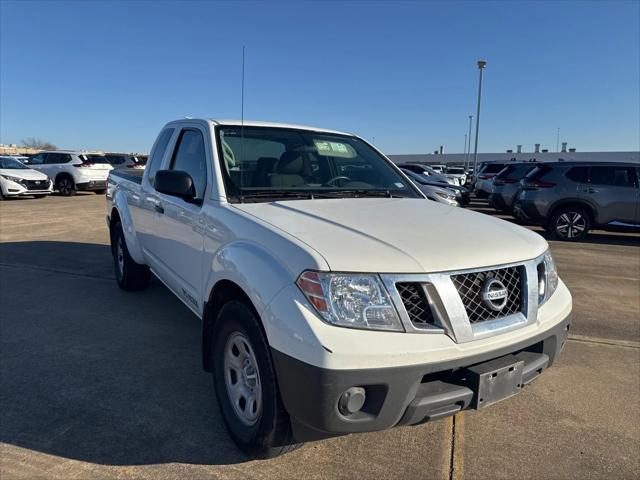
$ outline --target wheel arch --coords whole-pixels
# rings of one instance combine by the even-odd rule
[[[132,259],[137,263],[142,265],[146,264],[140,243],[138,239],[136,230],[131,218],[125,196],[120,192],[116,192],[113,199],[113,205],[110,214],[109,226],[111,243],[113,249],[113,228],[118,221],[121,223],[127,248]]]
[[[212,329],[220,307],[231,298],[241,298],[250,305],[260,324],[268,343],[272,326],[266,322],[262,315],[272,300],[282,290],[293,283],[298,276],[294,272],[304,270],[303,264],[298,264],[293,255],[288,262],[282,261],[274,250],[256,242],[244,239],[231,242],[216,252],[206,264],[210,270],[203,291],[203,355],[205,370],[208,370],[208,350]]]
[[[58,183],[61,178],[70,178],[74,185],[76,184],[74,177],[69,173],[65,171],[61,172],[57,173],[54,179],[54,187],[57,187]]]
[[[549,223],[553,217],[558,211],[559,209],[567,207],[579,207],[585,210],[589,217],[589,220],[592,227],[597,224],[597,220],[596,211],[595,207],[585,200],[571,198],[567,199],[564,199],[555,203],[549,211],[547,219]]]
[[[210,293],[209,298],[205,304],[202,325],[202,355],[203,369],[208,372],[212,372],[211,346],[213,339],[213,332],[218,315],[222,307],[231,300],[238,300],[244,303],[252,312],[255,316],[265,339],[267,338],[266,332],[263,324],[262,319],[250,297],[238,284],[231,280],[227,279],[221,279],[213,287]]]

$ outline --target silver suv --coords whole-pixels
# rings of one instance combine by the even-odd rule
[[[514,207],[514,215],[519,218],[543,225],[558,239],[573,241],[582,239],[592,227],[608,230],[630,229],[635,230],[640,229],[640,165],[635,163],[591,162],[556,162],[541,164],[534,169],[521,181],[521,190],[516,199]]]

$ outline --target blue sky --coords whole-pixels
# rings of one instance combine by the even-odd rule
[[[640,1],[580,2],[315,2],[239,2],[229,3],[191,2],[14,1],[0,0],[0,143],[15,143],[35,135],[62,147],[147,152],[162,124],[185,115],[237,119],[240,115],[241,48],[246,46],[245,118],[300,123],[351,131],[375,142],[386,153],[424,153],[443,145],[446,152],[462,152],[469,114],[475,114],[477,87],[476,59],[486,58],[479,148],[481,152],[503,151],[520,143],[532,151],[534,142],[555,150],[557,127],[561,129],[561,140],[581,150],[640,150]]]

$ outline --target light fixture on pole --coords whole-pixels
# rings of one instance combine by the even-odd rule
[[[480,115],[481,97],[482,89],[482,85],[483,71],[487,63],[485,60],[480,60],[476,63],[479,69],[479,76],[478,99],[477,103],[476,126],[475,140],[474,155],[474,172],[477,172],[477,161],[478,139],[479,133]]]

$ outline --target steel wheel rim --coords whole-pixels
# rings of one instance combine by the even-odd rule
[[[228,338],[225,346],[223,363],[225,384],[229,400],[238,419],[247,426],[252,426],[258,421],[262,408],[262,392],[259,372],[255,354],[247,337],[239,332],[234,332]]]
[[[567,238],[575,238],[585,231],[586,227],[586,220],[582,214],[578,212],[566,212],[560,215],[556,223],[556,230],[560,236]]]

